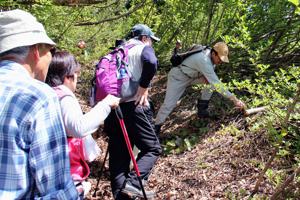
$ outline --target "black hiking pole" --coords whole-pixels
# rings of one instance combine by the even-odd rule
[[[99,172],[98,177],[97,183],[95,189],[93,196],[94,197],[96,197],[96,193],[98,189],[98,187],[100,180],[102,174],[104,169],[105,163],[107,159],[108,153],[108,147],[107,147],[104,160],[103,159],[103,163]]]
[[[147,198],[144,187],[143,186],[139,171],[138,166],[134,157],[134,156],[131,145],[128,135],[125,125],[122,112],[120,107],[118,106],[115,110],[115,112],[119,121],[123,134],[127,147],[129,153],[132,161],[133,163],[134,168],[139,182],[142,190],[143,195],[145,200],[147,200]]]

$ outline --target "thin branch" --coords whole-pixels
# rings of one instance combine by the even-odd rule
[[[108,1],[106,0],[53,0],[53,4],[55,5],[62,6],[67,6],[71,7],[76,6],[88,6],[103,3]],[[42,5],[43,3],[39,1],[35,0],[18,0],[16,1],[18,4],[29,5]]]
[[[143,6],[146,1],[145,0],[143,1],[139,4],[136,5],[132,10],[120,15],[110,18],[109,18],[95,22],[84,22],[75,24],[75,26],[83,26],[96,25],[111,21],[112,21],[123,18],[124,17],[129,16],[129,15],[137,10]]]
[[[291,114],[292,114],[296,106],[296,105],[300,98],[300,83],[298,83],[298,90],[294,98],[293,97],[293,101],[288,108],[286,118],[285,116],[284,125],[286,127]]]
[[[218,29],[220,23],[223,19],[225,12],[226,6],[224,5],[220,16],[218,21],[214,27],[213,32],[214,33],[212,33],[210,38],[213,39]]]
[[[285,32],[289,30],[290,26],[291,26],[293,17],[292,17],[295,11],[295,8],[293,8],[291,15],[291,16],[287,22],[285,28],[281,31],[280,31],[275,39],[271,45],[268,52],[267,53],[265,57],[268,58],[271,54],[276,48],[276,47],[280,40],[284,35]]]
[[[108,1],[106,0],[54,0],[54,4],[56,5],[63,6],[71,6],[69,7],[76,6],[87,6],[103,3]]]
[[[277,154],[278,150],[278,148],[275,148],[272,153],[263,170],[259,175],[258,178],[257,182],[256,182],[254,190],[252,191],[248,199],[248,200],[252,199],[252,198],[258,191],[260,185],[267,170],[271,167],[271,163],[272,163],[274,159]]]
[[[73,24],[78,17],[81,13],[82,12],[84,7],[81,7],[81,8],[77,14],[73,19],[71,23],[66,27],[64,31],[62,31],[60,35],[56,38],[55,39],[56,42],[58,42],[64,35],[69,29],[72,25],[73,27]]]
[[[115,1],[109,4],[102,6],[95,6],[95,8],[101,9],[105,9],[112,6],[113,5],[118,3],[119,1],[120,0],[115,0]]]
[[[211,5],[210,10],[208,18],[206,31],[204,33],[204,42],[207,43],[210,31],[211,25],[212,20],[215,8],[215,2],[217,1],[213,0],[211,1]]]
[[[151,20],[150,17],[149,17],[154,7],[154,3],[152,3],[151,8],[150,6],[149,12],[145,15],[143,23],[146,24],[147,24],[146,20],[149,19]]]
[[[271,197],[270,200],[274,200],[278,199],[278,197],[284,190],[294,179],[296,177],[299,175],[300,175],[300,167],[296,169],[294,173],[289,176],[283,183],[276,188],[274,193]]]

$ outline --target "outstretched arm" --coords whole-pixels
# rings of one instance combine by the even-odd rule
[[[228,90],[224,85],[219,79],[214,70],[213,66],[210,64],[204,63],[200,63],[202,64],[200,68],[200,70],[203,75],[206,79],[208,83],[214,87],[218,92],[232,101],[237,108],[244,110],[246,107],[245,103],[244,103],[235,96],[230,92]]]
[[[62,113],[65,125],[67,129],[67,133],[71,136],[80,138],[88,135],[94,132],[98,129],[100,125],[104,123],[104,121],[110,112],[112,108],[116,107],[119,103],[120,99],[111,95],[109,95],[101,101],[96,104],[90,111],[85,114],[83,114],[80,106],[77,99],[75,97],[69,96],[64,97],[61,101],[61,105]]]

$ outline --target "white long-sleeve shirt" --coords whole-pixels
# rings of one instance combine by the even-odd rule
[[[63,119],[65,124],[66,131],[68,136],[80,138],[87,136],[94,132],[98,129],[100,125],[104,123],[105,118],[109,115],[111,109],[108,103],[104,100],[97,103],[88,113],[84,114],[83,113],[79,103],[74,94],[70,89],[63,85],[57,86],[64,91],[67,95],[61,99],[60,104],[61,102],[61,107]]]

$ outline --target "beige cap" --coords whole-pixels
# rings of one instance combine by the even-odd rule
[[[34,16],[27,12],[18,9],[16,10],[6,11],[0,12],[0,53],[2,53],[17,47],[26,46],[42,43],[46,44],[55,45],[55,43],[48,37],[44,28],[42,24],[38,22]]]
[[[229,54],[229,50],[227,44],[223,42],[217,42],[213,47],[213,49],[217,52],[219,57],[222,61],[222,62],[229,63],[228,54]]]

